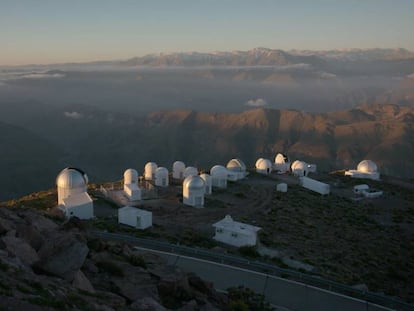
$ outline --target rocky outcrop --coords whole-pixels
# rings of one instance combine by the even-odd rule
[[[5,245],[8,252],[14,256],[18,257],[23,263],[29,266],[37,262],[39,258],[35,250],[23,239],[11,236],[6,236],[1,239]]]

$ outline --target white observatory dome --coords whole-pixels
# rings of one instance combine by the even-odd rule
[[[369,160],[364,160],[360,162],[357,167],[357,170],[364,173],[373,173],[377,172],[377,166],[373,161]]]
[[[204,191],[205,187],[205,183],[203,179],[200,176],[196,175],[194,176],[190,176],[186,177],[183,183],[183,188],[185,188],[191,190],[200,190]]]
[[[272,164],[270,160],[262,158],[261,158],[256,161],[256,167],[258,170],[262,170],[264,171],[272,168],[273,165]]]
[[[72,168],[68,167],[61,171],[58,176],[56,180],[56,184],[58,188],[70,189],[81,188],[86,188],[86,187],[88,183],[88,178],[86,174],[86,173],[81,170],[76,168]]]
[[[123,177],[124,175],[124,184],[137,184],[138,182],[138,172],[134,169],[130,168],[125,171]]]
[[[148,162],[145,166],[144,170],[145,180],[154,180],[155,176],[155,172],[157,168],[158,167],[156,163],[152,162]]]
[[[281,153],[278,153],[275,158],[275,161],[273,161],[277,164],[284,164],[288,162],[289,162],[289,160],[287,156]]]
[[[306,163],[302,161],[297,160],[293,162],[291,166],[292,171],[299,170],[306,171],[308,166],[307,163]]]
[[[210,171],[210,174],[212,177],[223,178],[227,179],[228,172],[227,170],[224,166],[218,165],[216,165],[212,167]]]
[[[227,163],[227,169],[233,171],[244,172],[246,171],[246,167],[245,163],[242,160],[235,158],[231,160]]]
[[[168,175],[169,173],[167,168],[163,167],[158,167],[155,172],[156,176],[164,177],[168,177]]]
[[[183,173],[183,177],[185,178],[189,176],[193,176],[198,175],[198,171],[197,168],[190,166],[186,168],[185,169]]]
[[[185,168],[185,163],[181,161],[175,161],[173,164],[173,170],[184,170]]]

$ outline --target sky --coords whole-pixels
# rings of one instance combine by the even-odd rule
[[[218,51],[247,50],[257,47],[277,48],[286,50],[295,49],[323,50],[349,48],[395,48],[400,47],[414,50],[414,0],[249,0],[117,0],[0,0],[0,65],[40,64],[118,59],[124,59],[153,53],[191,51],[207,52]]]

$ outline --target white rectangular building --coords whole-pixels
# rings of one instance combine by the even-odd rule
[[[300,177],[300,185],[305,188],[318,193],[322,195],[326,195],[330,193],[330,185],[308,177],[304,176],[305,177]]]
[[[225,218],[213,224],[213,226],[215,229],[215,234],[214,239],[223,243],[238,247],[247,246],[252,246],[256,245],[257,241],[257,232],[262,228],[251,225],[239,222],[233,220],[229,214]]]
[[[125,206],[118,210],[118,223],[127,225],[139,229],[145,229],[152,226],[152,212],[147,211],[133,207],[129,206]]]
[[[58,206],[64,213],[66,218],[74,217],[78,217],[80,219],[90,219],[94,217],[93,201],[86,191],[81,193],[71,195],[63,199],[63,204]]]

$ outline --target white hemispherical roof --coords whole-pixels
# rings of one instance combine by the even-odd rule
[[[88,178],[86,174],[86,173],[81,170],[76,168],[72,168],[68,167],[61,171],[57,177],[56,182],[57,187],[62,188],[70,189],[82,187],[86,187],[88,182]]]
[[[210,175],[213,177],[222,178],[226,178],[227,180],[228,171],[224,166],[220,165],[216,165],[212,167],[210,171]]]
[[[130,168],[126,170],[125,169],[124,175],[124,179],[126,179],[137,180],[138,178],[138,172],[134,169]]]
[[[357,169],[358,171],[366,173],[370,173],[377,172],[377,166],[373,161],[369,160],[363,160],[358,164]]]
[[[283,164],[289,162],[289,160],[287,156],[281,153],[278,153],[275,158],[275,161],[273,161],[277,164]]]
[[[173,170],[181,170],[185,169],[185,163],[181,161],[175,161],[173,164]]]
[[[158,166],[157,165],[157,164],[153,162],[149,162],[147,163],[146,163],[145,167],[145,171],[149,170],[154,171],[156,170]]]
[[[241,160],[237,158],[234,158],[229,161],[226,166],[227,168],[228,169],[234,171],[239,171],[243,172],[246,171],[246,167],[245,163]]]
[[[167,168],[163,167],[158,167],[155,172],[156,176],[168,176],[168,172],[169,173]]]
[[[270,160],[262,158],[261,158],[256,161],[256,168],[262,170],[266,170],[270,168],[272,168],[272,164]]]
[[[297,170],[306,170],[308,166],[307,163],[302,161],[297,160],[293,162],[291,166],[292,171]]]
[[[200,176],[196,175],[194,176],[189,176],[184,179],[183,183],[183,187],[188,189],[197,190],[204,190],[205,186],[205,182],[204,181]]]

